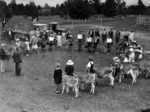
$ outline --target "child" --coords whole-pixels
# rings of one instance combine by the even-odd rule
[[[73,47],[72,49],[73,45],[73,39],[71,38],[69,38],[69,51],[72,52],[73,52]]]
[[[54,80],[54,84],[55,83],[57,87],[56,88],[56,94],[60,93],[61,92],[60,89],[60,85],[62,81],[62,70],[61,70],[59,62],[57,62],[56,67],[54,71],[54,77],[53,75]]]

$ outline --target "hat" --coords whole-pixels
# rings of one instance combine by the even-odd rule
[[[133,52],[134,50],[132,46],[129,50],[129,51]]]
[[[75,63],[71,60],[68,60],[67,65],[73,65]]]
[[[2,47],[6,46],[6,44],[4,43],[2,43],[1,46]]]
[[[19,41],[19,39],[16,39],[16,41]]]
[[[120,62],[120,59],[117,57],[113,57],[113,60],[116,62]]]

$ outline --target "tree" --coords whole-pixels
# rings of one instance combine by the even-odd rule
[[[0,16],[1,18],[5,18],[10,19],[12,16],[11,10],[10,9],[7,5],[5,1],[0,1]]]
[[[146,7],[142,1],[143,0],[138,0],[138,8],[137,6],[138,10],[139,15],[140,14],[144,14],[146,11]]]
[[[116,0],[116,11],[117,15],[125,15],[125,14],[126,10],[125,12],[126,8],[126,2],[123,0]]]
[[[101,14],[102,12],[102,5],[101,0],[90,0],[89,2],[92,6],[94,10],[95,10],[97,14]]]
[[[60,9],[62,10],[66,17],[67,17],[68,13],[69,15],[69,16],[75,19],[84,19],[89,17],[94,14],[95,14],[95,11],[91,5],[88,0],[67,0],[67,1],[60,5]]]
[[[103,11],[104,15],[108,17],[112,17],[116,15],[117,10],[116,9],[117,5],[115,0],[106,0],[105,3],[105,5]]]

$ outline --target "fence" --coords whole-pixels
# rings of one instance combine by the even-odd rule
[[[137,23],[136,21],[137,25],[150,25],[150,17],[146,16],[140,16],[138,17],[137,18]]]
[[[134,19],[137,17],[128,17],[124,18],[120,17],[121,18],[98,18],[92,19],[78,20],[70,19],[62,21],[60,21],[60,25],[65,25],[66,24],[74,26],[72,25],[76,24],[94,24],[95,23],[99,25],[103,25],[104,22],[120,21],[123,21],[125,19]]]

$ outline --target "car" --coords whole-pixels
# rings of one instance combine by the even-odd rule
[[[33,24],[33,28],[34,30],[39,29],[42,33],[44,30],[48,30],[48,25],[47,24],[35,23],[37,24]]]

